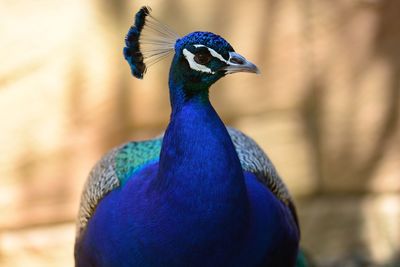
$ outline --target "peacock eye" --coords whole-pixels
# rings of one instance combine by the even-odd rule
[[[208,63],[209,63],[212,58],[212,56],[208,50],[203,50],[195,53],[194,57],[194,61],[199,64],[204,65]]]

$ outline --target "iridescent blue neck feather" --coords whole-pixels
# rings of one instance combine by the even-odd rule
[[[192,213],[202,214],[203,219],[219,219],[228,223],[234,221],[243,223],[243,225],[234,225],[235,231],[244,226],[248,213],[248,204],[242,168],[233,144],[225,126],[210,103],[208,96],[209,88],[213,82],[212,80],[201,83],[193,83],[187,69],[187,64],[182,64],[182,54],[178,52],[180,48],[178,43],[175,56],[171,65],[169,84],[172,112],[170,122],[165,134],[160,156],[158,178],[155,183],[159,191],[167,191],[174,196],[170,199],[180,199],[192,208]]]

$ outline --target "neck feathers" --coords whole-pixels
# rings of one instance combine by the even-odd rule
[[[189,95],[183,85],[179,86],[170,81],[170,86],[172,109],[171,121],[166,131],[161,151],[158,178],[156,183],[159,190],[172,193],[180,192],[176,198],[198,202],[195,207],[210,209],[209,204],[213,206],[217,203],[226,210],[235,209],[246,206],[247,201],[246,190],[242,169],[233,144],[225,126],[211,105],[208,98],[208,90],[199,91]]]

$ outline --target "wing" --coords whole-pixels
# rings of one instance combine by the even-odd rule
[[[161,148],[162,140],[162,136],[151,140],[136,142],[130,142],[128,143],[113,149],[103,156],[92,169],[85,184],[81,198],[80,206],[78,215],[77,230],[77,236],[78,238],[85,228],[95,209],[100,200],[107,194],[127,182],[128,178],[148,164],[158,160]]]
[[[288,190],[286,186],[278,174],[274,166],[270,160],[264,152],[258,145],[255,141],[241,132],[231,127],[227,127],[227,129],[235,146],[236,151],[240,160],[242,167],[245,171],[253,172],[261,182],[271,190],[273,194],[286,204],[291,200],[291,197]]]
[[[229,133],[232,141],[234,143],[236,151],[240,160],[243,170],[254,173],[259,180],[279,199],[288,206],[299,229],[299,225],[297,213],[290,194],[286,186],[280,177],[271,161],[263,150],[258,145],[255,141],[240,131],[230,127],[226,127]]]
[[[135,173],[147,165],[152,162],[158,161],[162,143],[162,136],[151,140],[136,142],[131,142],[113,149],[104,156],[94,167],[91,171],[85,185],[81,198],[81,202],[78,216],[77,231],[78,238],[86,226],[100,200],[107,194],[116,188],[123,185]],[[263,184],[270,189],[273,194],[290,208],[297,223],[297,215],[291,197],[287,188],[279,176],[274,166],[267,156],[254,140],[234,128],[226,127],[234,144],[243,169],[250,172],[254,173]]]

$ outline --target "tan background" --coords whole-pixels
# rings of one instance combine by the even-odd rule
[[[239,52],[258,65],[263,73],[259,76],[242,74],[229,76],[216,84],[211,93],[212,102],[225,122],[242,130],[257,140],[271,157],[296,199],[302,226],[303,245],[320,266],[399,266],[400,226],[400,1],[394,0],[218,0],[165,1],[89,0],[38,0],[34,1],[2,0],[0,4],[0,247],[0,266],[73,266],[74,221],[78,206],[79,195],[87,173],[99,157],[109,149],[128,140],[152,137],[166,127],[170,111],[166,84],[170,58],[151,68],[143,81],[134,80],[122,55],[123,40],[134,14],[141,5],[150,5],[155,15],[182,35],[195,30],[209,30],[224,36]]]

